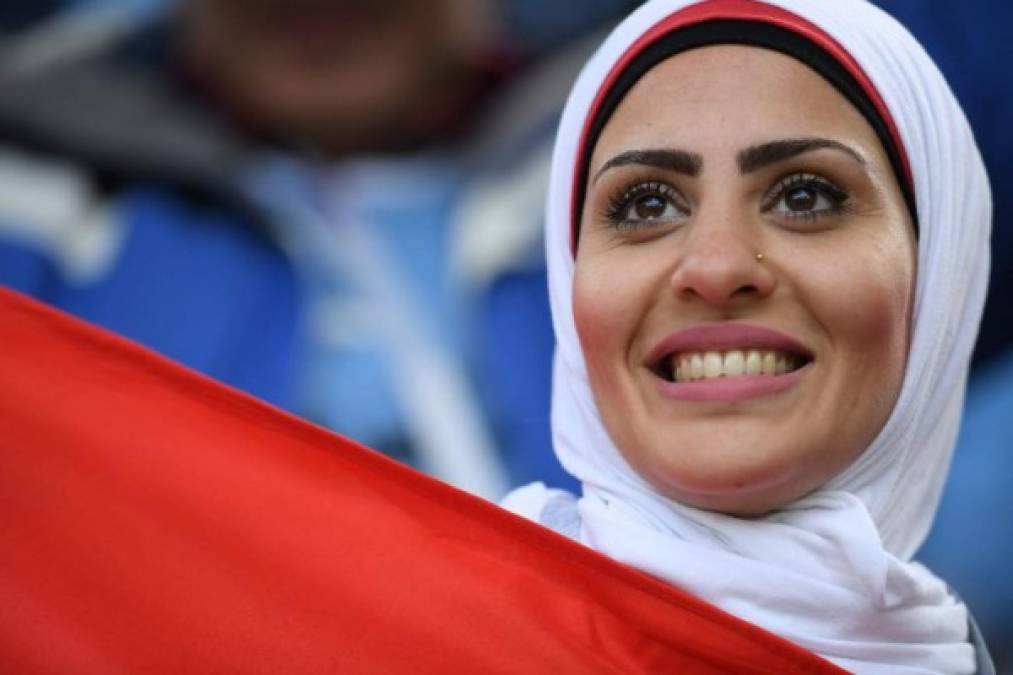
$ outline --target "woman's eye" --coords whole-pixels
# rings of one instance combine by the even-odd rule
[[[658,195],[645,195],[634,200],[631,210],[631,215],[643,220],[662,218],[677,215],[674,206],[664,198]]]
[[[610,198],[605,217],[615,225],[628,227],[651,224],[655,222],[665,222],[681,218],[686,215],[686,209],[681,205],[675,190],[667,185],[656,183],[648,183],[635,186],[616,197]]]
[[[763,210],[775,212],[790,218],[812,218],[839,213],[848,197],[846,193],[825,179],[814,175],[798,175],[785,178],[777,182]]]

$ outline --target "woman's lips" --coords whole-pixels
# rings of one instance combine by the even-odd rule
[[[799,369],[780,375],[771,375],[724,377],[687,382],[675,382],[657,378],[659,388],[663,395],[677,400],[690,401],[738,402],[757,397],[775,394],[786,390],[796,385],[810,370],[812,364],[807,364]]]
[[[732,402],[777,393],[793,386],[806,374],[813,359],[811,352],[792,337],[771,329],[745,324],[729,324],[722,323],[698,326],[669,335],[652,349],[645,364],[658,379],[662,393],[671,398],[682,400]]]

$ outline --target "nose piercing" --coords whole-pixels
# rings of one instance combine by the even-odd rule
[[[764,254],[760,252],[755,253],[755,258],[758,262],[762,262],[765,258]]]

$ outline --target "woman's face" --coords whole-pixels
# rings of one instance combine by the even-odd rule
[[[820,486],[854,460],[882,428],[899,394],[906,360],[916,258],[912,223],[885,153],[868,123],[832,86],[797,60],[768,50],[739,46],[715,46],[682,53],[657,65],[632,88],[604,129],[591,158],[576,264],[573,294],[574,314],[594,396],[611,437],[632,467],[660,492],[690,505],[739,514],[762,513],[787,503]]]

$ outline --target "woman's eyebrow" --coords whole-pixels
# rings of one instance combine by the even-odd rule
[[[761,144],[744,149],[737,154],[737,161],[740,172],[745,174],[805,153],[821,149],[832,149],[840,151],[850,156],[864,166],[867,161],[857,151],[842,143],[831,139],[823,138],[800,138],[779,140]]]
[[[645,150],[634,150],[623,152],[609,159],[597,172],[592,181],[593,185],[605,171],[616,167],[633,164],[649,166],[677,172],[692,176],[697,176],[702,168],[703,158],[698,154],[676,149],[649,149]]]

